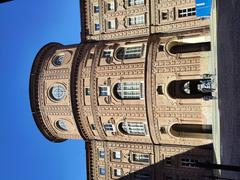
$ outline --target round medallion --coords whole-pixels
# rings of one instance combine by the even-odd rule
[[[51,96],[54,100],[58,101],[62,100],[66,95],[66,90],[64,86],[60,84],[58,84],[54,85],[51,89],[50,94],[51,92]]]

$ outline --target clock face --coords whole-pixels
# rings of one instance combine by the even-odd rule
[[[54,85],[51,89],[51,94],[53,99],[59,101],[63,99],[66,95],[66,90],[64,86],[60,84],[56,84],[58,85]]]

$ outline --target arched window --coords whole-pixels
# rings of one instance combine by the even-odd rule
[[[139,135],[143,136],[147,134],[146,127],[147,126],[143,123],[139,122],[123,122],[119,124],[119,129],[122,133],[130,135]]]
[[[57,101],[59,101],[63,99],[66,95],[66,91],[65,87],[61,84],[55,84],[50,90],[50,94],[51,98]]]
[[[183,53],[199,52],[202,51],[209,51],[211,50],[211,46],[210,42],[203,42],[199,43],[178,43],[170,48],[170,53],[174,54]]]
[[[172,125],[170,129],[171,134],[177,137],[192,138],[203,138],[210,139],[212,136],[212,127],[211,125],[195,124],[181,124],[177,123],[177,124]]]
[[[197,79],[193,80],[179,80],[173,81],[168,85],[167,89],[168,93],[172,98],[177,99],[185,99],[198,98],[211,97],[212,95],[212,91],[214,91],[214,89],[211,79]]]
[[[116,58],[120,60],[126,59],[130,59],[139,58],[143,55],[144,46],[140,45],[141,46],[137,45],[139,46],[125,47],[121,47],[117,49],[116,54]]]
[[[57,127],[60,129],[64,131],[68,131],[68,128],[65,122],[65,120],[61,119],[59,119],[56,123]]]
[[[144,94],[143,87],[143,83],[139,82],[125,82],[121,83],[117,83],[114,87],[114,95],[119,99],[142,99]]]
[[[56,56],[52,61],[52,64],[55,66],[61,66],[64,61],[64,55],[60,55]]]

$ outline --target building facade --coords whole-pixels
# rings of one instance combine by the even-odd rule
[[[209,170],[197,168],[195,163],[202,162],[211,162],[213,157],[211,145],[212,141],[212,120],[214,113],[214,80],[213,69],[210,54],[211,48],[210,44],[209,19],[196,18],[195,0],[187,0],[87,0],[81,2],[81,11],[82,43],[75,45],[66,46],[56,43],[49,43],[40,50],[35,59],[32,68],[30,82],[30,91],[31,107],[36,124],[45,137],[50,141],[61,142],[67,139],[82,139],[86,140],[88,179],[177,179],[181,180],[194,179],[205,179],[213,173]]]

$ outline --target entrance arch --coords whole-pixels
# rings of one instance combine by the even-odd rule
[[[167,91],[170,97],[174,99],[195,99],[199,98],[210,97],[212,96],[212,92],[213,90],[211,86],[211,80],[209,79],[194,79],[192,80],[175,80],[169,83],[168,88],[167,86]]]
[[[170,132],[173,136],[177,137],[188,138],[198,138],[211,139],[212,137],[212,125],[200,124],[185,124],[175,123],[177,124],[173,124],[170,128]]]

